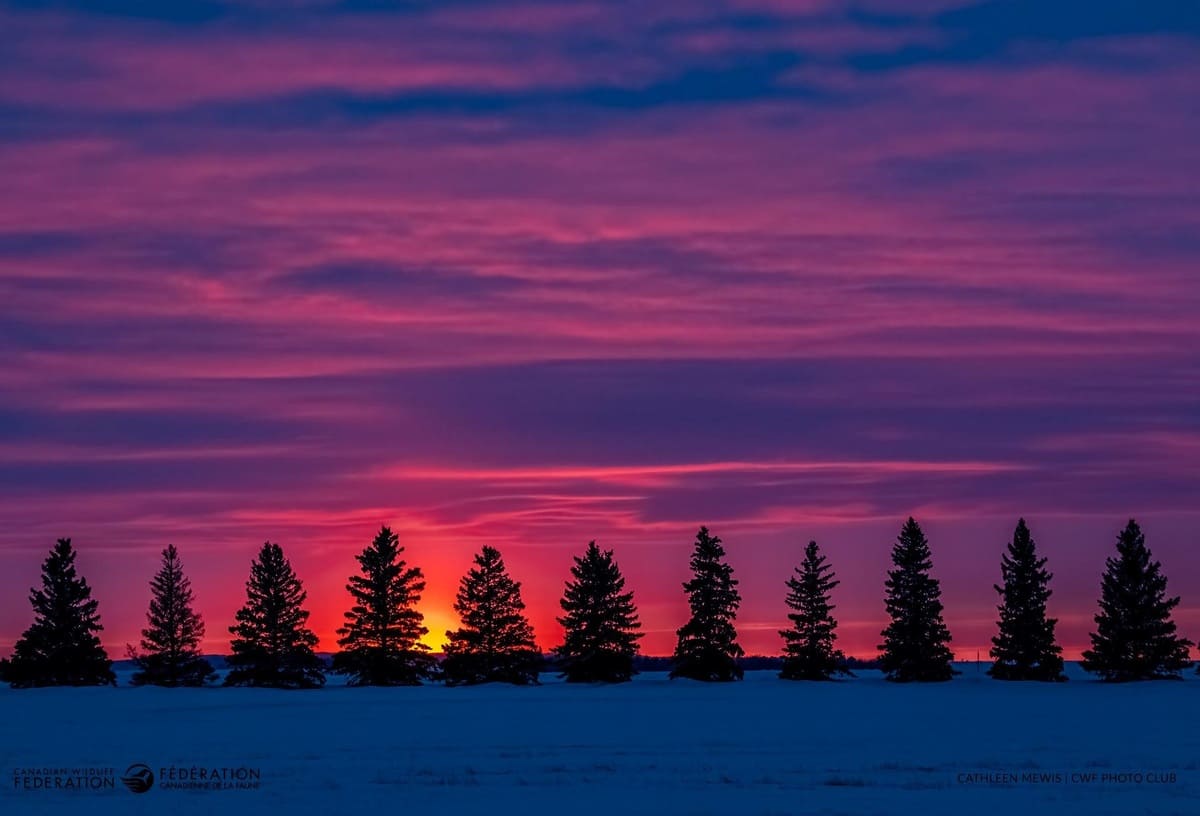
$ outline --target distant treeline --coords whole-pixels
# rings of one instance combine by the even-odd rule
[[[747,655],[737,661],[744,671],[760,671],[779,670],[784,666],[785,658],[779,655]],[[652,656],[635,654],[632,662],[634,673],[654,672],[669,672],[673,667],[673,658],[669,656]],[[842,667],[851,670],[878,670],[880,663],[878,658],[864,659],[846,655],[842,661]],[[542,673],[555,673],[561,670],[554,652],[542,653]],[[210,663],[215,672],[229,668],[226,655],[208,654],[203,658]],[[113,661],[113,670],[123,670],[138,669],[138,662],[132,659]],[[317,652],[318,656],[328,671],[332,670],[333,653]],[[437,660],[439,655],[433,655]]]
[[[738,659],[739,666],[745,671],[783,670],[786,660],[785,656],[757,655],[748,655]],[[667,656],[650,656],[636,655],[633,660],[633,665],[636,672],[660,672],[673,670],[675,658]],[[871,670],[880,668],[880,662],[878,658],[866,660],[850,656],[843,656],[839,661],[839,666],[848,674],[852,674],[854,670]],[[547,655],[547,669],[553,671],[556,667],[553,661],[553,655]]]
[[[484,545],[460,583],[454,606],[462,625],[450,632],[440,660],[421,639],[428,633],[418,606],[426,585],[421,568],[407,564],[397,537],[386,525],[357,557],[358,571],[346,583],[352,602],[337,633],[339,650],[327,658],[313,651],[319,639],[307,626],[306,592],[279,544],[265,542],[250,567],[244,606],[236,612],[223,685],[306,689],[322,685],[328,672],[345,675],[351,685],[395,686],[437,681],[453,685],[495,682],[535,684],[541,672],[556,671],[569,682],[622,683],[640,671],[669,670],[672,676],[714,682],[740,679],[746,669],[776,669],[784,679],[822,681],[852,674],[856,668],[878,668],[893,682],[947,681],[956,674],[929,545],[918,523],[909,517],[896,540],[884,590],[888,620],[876,660],[860,662],[839,651],[830,593],[840,583],[815,541],[806,546],[803,559],[786,582],[782,657],[745,656],[734,629],[741,596],[720,539],[701,526],[689,561],[692,577],[683,586],[691,612],[670,658],[644,657],[637,651],[641,625],[634,600],[611,550],[601,550],[593,540],[574,561],[560,604],[564,641],[546,656],[537,648],[519,588],[496,548]],[[1132,519],[1117,536],[1116,551],[1106,562],[1091,648],[1083,653],[1082,667],[1109,682],[1177,678],[1189,667],[1192,642],[1178,636],[1171,614],[1181,599],[1167,596],[1166,579]],[[96,635],[103,629],[89,585],[77,572],[71,539],[59,539],[42,565],[42,587],[30,589],[34,620],[16,644],[11,659],[0,661],[0,679],[15,687],[115,685],[113,666]],[[997,632],[992,639],[990,675],[1000,680],[1065,681],[1055,619],[1046,616],[1051,575],[1023,518],[1000,560]],[[151,583],[151,598],[140,644],[128,647],[135,685],[198,686],[215,682],[217,672],[199,648],[205,629],[175,545],[167,546]]]

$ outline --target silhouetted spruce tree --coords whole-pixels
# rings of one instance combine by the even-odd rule
[[[839,583],[815,541],[811,541],[806,547],[804,560],[786,583],[789,590],[786,600],[787,606],[794,611],[787,616],[792,622],[792,628],[779,631],[785,642],[783,663],[780,678],[795,680],[828,680],[837,674],[851,674],[843,667],[844,655],[834,647],[836,622],[831,613],[834,607],[830,602],[830,593]]]
[[[129,655],[139,669],[130,680],[133,685],[184,686],[199,686],[216,677],[212,667],[202,656],[199,645],[205,631],[202,617],[193,610],[193,594],[189,578],[184,575],[176,546],[172,544],[161,552],[162,566],[150,583],[152,595],[147,615],[148,627],[142,630],[140,650],[128,647]]]
[[[382,686],[417,685],[430,674],[434,662],[427,645],[420,640],[428,631],[416,606],[426,585],[419,567],[409,567],[401,555],[404,550],[394,532],[384,525],[370,545],[356,556],[363,574],[349,577],[347,589],[356,603],[345,614],[346,624],[337,630],[342,651],[334,655],[332,667],[334,672],[349,675],[349,684]]]
[[[499,550],[485,545],[474,559],[475,564],[461,580],[454,608],[462,620],[460,629],[446,632],[448,640],[441,668],[443,678],[449,685],[500,682],[518,684],[536,683],[542,659],[535,642],[533,630],[523,611],[525,607],[520,594],[520,584],[509,577]]]
[[[894,568],[888,572],[886,608],[892,622],[881,633],[885,641],[880,646],[880,666],[889,680],[900,682],[949,681],[957,672],[952,665],[953,655],[948,645],[951,637],[942,617],[939,582],[929,574],[932,567],[930,550],[926,538],[916,521],[910,517],[903,527],[892,552]]]
[[[682,677],[705,681],[729,681],[741,679],[744,674],[737,661],[744,653],[736,638],[734,622],[741,598],[737,590],[738,581],[732,577],[732,567],[723,561],[725,552],[718,537],[710,535],[706,526],[698,530],[690,562],[693,578],[683,584],[689,603],[692,618],[677,631],[678,638],[670,678]]]
[[[86,580],[78,575],[74,563],[76,555],[69,538],[59,539],[42,566],[42,589],[31,588],[29,599],[34,611],[34,621],[18,641],[5,671],[6,680],[14,687],[116,685],[112,665],[96,634],[103,630],[98,613],[98,602],[91,597],[91,590]]]
[[[1048,559],[1038,557],[1035,543],[1023,517],[1018,522],[1001,564],[1003,585],[993,585],[1003,600],[999,606],[998,634],[992,638],[991,656],[995,662],[987,673],[994,678],[1008,680],[1062,681],[1066,679],[1063,670],[1062,650],[1055,638],[1056,619],[1046,617],[1046,602],[1053,592],[1047,587],[1052,576],[1044,567]]]
[[[634,675],[633,659],[637,652],[637,640],[642,637],[632,592],[624,592],[625,581],[610,549],[602,552],[593,540],[582,557],[576,556],[571,571],[574,580],[567,582],[560,604],[565,614],[557,620],[565,629],[564,643],[555,649],[564,676],[568,682],[626,682]]]
[[[1082,667],[1108,681],[1125,681],[1178,678],[1181,671],[1190,665],[1189,652],[1191,642],[1176,636],[1176,625],[1170,614],[1180,601],[1180,597],[1166,598],[1166,578],[1161,572],[1161,563],[1152,560],[1142,532],[1135,520],[1131,519],[1118,537],[1117,556],[1106,558],[1106,571],[1102,579],[1101,611],[1094,617],[1098,629],[1090,635],[1093,648],[1083,652]]]
[[[246,584],[247,602],[235,615],[237,623],[230,627],[232,655],[226,660],[231,668],[225,679],[225,684],[282,688],[312,688],[324,684],[324,663],[312,652],[319,639],[305,625],[310,613],[302,608],[307,595],[279,545],[266,541],[251,567],[250,576]]]

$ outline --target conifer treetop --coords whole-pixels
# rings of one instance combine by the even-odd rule
[[[625,591],[625,580],[610,550],[602,550],[591,540],[582,556],[575,556],[560,604],[565,614],[557,619],[564,628],[564,643],[554,650],[559,659],[563,676],[570,682],[625,682],[634,674],[633,658],[637,650],[637,640],[642,636],[632,592]]]
[[[949,680],[957,672],[952,665],[953,655],[949,648],[951,637],[942,617],[943,608],[940,598],[940,583],[930,574],[932,559],[927,539],[915,519],[910,516],[905,523],[892,550],[893,569],[889,570],[885,586],[887,591],[885,607],[891,621],[882,633],[884,641],[880,646],[880,663],[889,680],[901,682],[918,681],[924,682]]]
[[[525,606],[520,593],[520,584],[509,576],[499,549],[485,544],[474,558],[474,565],[461,580],[454,606],[462,625],[456,630],[447,632],[446,656],[442,664],[443,676],[448,683],[477,683],[497,681],[516,683],[535,683],[542,658],[535,641],[533,629],[524,613]]]
[[[990,654],[995,661],[988,671],[991,677],[1007,680],[1065,681],[1061,651],[1055,637],[1056,620],[1047,616],[1046,605],[1052,593],[1048,584],[1053,576],[1045,567],[1048,559],[1038,556],[1035,542],[1025,520],[1020,518],[1001,558],[1002,584],[993,585],[1001,600],[998,608],[999,618]]]
[[[741,679],[743,672],[736,660],[745,654],[737,639],[734,622],[741,600],[731,566],[724,561],[725,552],[720,538],[712,535],[706,526],[702,526],[697,533],[689,563],[694,577],[683,583],[692,617],[677,631],[677,642],[671,676],[708,681],[725,681]]]
[[[370,544],[356,556],[361,572],[349,578],[346,587],[354,604],[345,614],[345,624],[338,629],[338,645],[344,649],[333,657],[333,671],[349,676],[351,685],[415,685],[432,673],[434,664],[428,645],[420,640],[428,633],[417,605],[426,586],[421,568],[408,565],[402,556],[404,550],[397,535],[384,524]]]
[[[69,538],[60,538],[43,563],[40,588],[31,588],[29,598],[34,614],[34,621],[14,646],[13,655],[6,668],[7,680],[16,687],[67,685],[79,686],[116,684],[111,663],[96,634],[104,629],[99,618],[97,600],[93,598],[87,581],[77,573],[75,565],[76,554]]]
[[[803,560],[786,582],[788,589],[786,604],[791,611],[787,616],[793,626],[779,632],[784,641],[784,663],[779,676],[785,679],[800,680],[830,680],[834,675],[851,673],[843,667],[844,655],[834,647],[836,622],[832,614],[834,607],[830,599],[830,592],[840,584],[815,541],[810,541],[806,547]]]
[[[310,613],[303,607],[307,594],[280,546],[269,541],[264,543],[252,565],[246,585],[247,601],[235,615],[236,623],[230,627],[232,656],[227,661],[234,667],[226,677],[225,683],[293,688],[318,686],[324,683],[323,662],[312,652],[319,639],[306,625]]]
[[[147,626],[142,631],[140,651],[128,646],[129,655],[139,669],[132,678],[133,685],[190,686],[201,685],[215,676],[211,666],[201,655],[200,646],[205,630],[203,619],[193,608],[194,597],[190,581],[185,575],[178,551],[173,543],[161,551],[161,565],[150,584],[152,594],[147,614]]]
[[[1131,518],[1117,539],[1117,555],[1106,558],[1106,569],[1101,582],[1100,612],[1095,615],[1096,631],[1091,634],[1092,648],[1083,653],[1083,667],[1109,681],[1173,679],[1191,663],[1189,653],[1192,642],[1177,636],[1172,613],[1181,598],[1167,596],[1167,581],[1159,562],[1153,560],[1140,526]]]

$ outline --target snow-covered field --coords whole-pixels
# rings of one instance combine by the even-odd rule
[[[1108,686],[1089,679],[1072,666],[1072,683],[1050,685],[995,682],[964,665],[964,674],[949,684],[900,686],[887,683],[874,671],[833,684],[788,683],[769,672],[750,672],[742,684],[708,685],[647,673],[617,688],[568,686],[550,678],[540,687],[358,689],[331,685],[321,690],[297,692],[245,689],[0,689],[0,766],[4,771],[0,814],[146,813],[151,814],[342,814],[371,806],[392,814],[550,813],[877,814],[1195,814],[1200,812],[1200,680]],[[97,791],[26,790],[14,770],[85,767],[113,768],[118,777],[133,763],[145,763],[157,775],[154,788],[134,795],[120,783]],[[182,790],[166,788],[163,769],[168,768],[251,768],[262,773],[258,789]],[[988,773],[1012,775],[983,782],[963,775]]]

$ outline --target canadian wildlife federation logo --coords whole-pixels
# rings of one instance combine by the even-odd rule
[[[12,770],[12,790],[33,793],[84,791],[100,793],[119,790],[120,784],[134,794],[144,794],[155,788],[160,791],[249,791],[261,789],[262,773],[260,768],[247,766],[203,765],[164,765],[153,769],[147,764],[138,762],[130,765],[121,773],[114,767],[64,765],[60,766],[18,767]],[[0,816],[6,816],[5,811],[0,807]]]
[[[146,793],[153,787],[155,779],[153,772],[150,767],[142,763],[136,763],[129,766],[120,778],[123,784],[132,792],[136,794]]]

